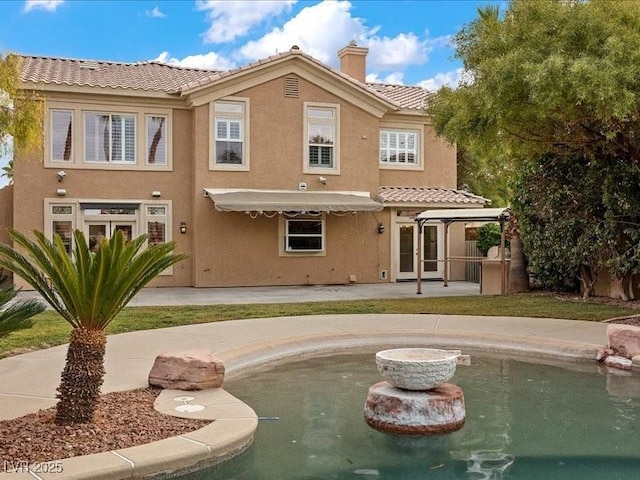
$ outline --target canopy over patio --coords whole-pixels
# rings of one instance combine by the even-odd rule
[[[371,199],[368,192],[334,192],[270,190],[242,190],[210,189],[206,188],[205,193],[213,202],[215,209],[222,212],[337,212],[380,211],[384,208],[382,204]]]
[[[448,233],[450,224],[454,222],[475,222],[479,221],[496,222],[500,223],[501,238],[500,251],[501,273],[501,294],[505,294],[507,289],[506,280],[505,231],[504,225],[509,219],[509,210],[506,208],[474,208],[470,209],[441,209],[427,210],[416,216],[415,220],[418,224],[418,247],[417,252],[418,262],[417,289],[417,294],[421,294],[422,282],[422,230],[425,223],[431,223],[440,222],[444,224],[444,287],[448,287],[449,267],[450,261],[469,261],[469,258],[463,257],[457,257],[453,259],[449,256]]]

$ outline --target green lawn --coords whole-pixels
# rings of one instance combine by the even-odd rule
[[[412,314],[421,313],[501,316],[516,316],[543,317],[595,321],[638,313],[637,310],[592,302],[572,301],[551,295],[533,294],[522,295],[450,297],[404,299],[268,304],[161,307],[141,307],[124,309],[107,329],[109,334],[236,319],[298,315],[372,313]],[[70,327],[56,314],[50,311],[38,315],[32,328],[16,332],[0,339],[0,358],[30,350],[62,344],[68,342]]]

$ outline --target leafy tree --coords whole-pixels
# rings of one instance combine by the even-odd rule
[[[21,151],[29,152],[38,151],[42,145],[42,135],[43,101],[37,93],[24,87],[20,79],[20,58],[12,53],[4,56],[0,54],[0,155],[7,154],[8,150],[12,147]],[[11,137],[13,142],[8,141]]]
[[[506,158],[538,158],[544,154],[586,156],[597,152],[608,157],[622,157],[637,163],[640,159],[640,123],[640,9],[635,1],[611,3],[607,0],[576,1],[552,0],[542,2],[522,0],[511,0],[505,13],[501,16],[498,7],[486,7],[479,10],[478,18],[463,28],[456,36],[456,55],[464,64],[467,79],[455,90],[445,87],[439,91],[429,108],[434,117],[436,129],[448,138],[485,154],[493,153],[502,161]]]
[[[13,303],[10,307],[6,307],[7,303],[16,296],[17,292],[12,285],[0,289],[0,338],[16,330],[32,327],[32,322],[31,317],[45,310],[45,306],[36,300],[26,300]]]
[[[488,223],[479,228],[478,233],[477,248],[481,251],[483,255],[487,255],[488,250],[492,247],[501,245],[501,234],[499,225],[495,223]]]
[[[508,205],[510,196],[509,182],[512,175],[510,163],[506,162],[499,163],[493,158],[484,158],[481,153],[475,153],[470,149],[461,144],[457,144],[457,170],[458,188],[464,190],[469,190],[476,194],[482,195],[490,200],[494,206],[504,206]]]
[[[444,88],[438,92],[429,107],[437,132],[462,145],[474,155],[487,161],[494,171],[504,164],[504,171],[519,175],[519,188],[510,199],[515,203],[524,191],[529,194],[524,207],[515,209],[517,215],[525,215],[520,224],[528,236],[536,233],[534,238],[523,237],[526,251],[540,255],[529,263],[541,275],[580,270],[594,274],[597,268],[607,268],[613,277],[614,296],[628,298],[630,277],[640,266],[637,250],[638,224],[634,212],[640,211],[633,188],[628,187],[640,165],[640,9],[637,1],[611,3],[605,0],[555,0],[543,1],[511,0],[502,16],[498,7],[482,7],[476,20],[465,26],[456,36],[456,56],[463,61],[466,72],[465,81],[455,90]],[[562,175],[553,187],[573,196],[564,198],[564,203],[577,202],[575,215],[595,208],[599,215],[592,218],[557,215],[549,217],[535,209],[545,207],[545,199],[531,197],[543,191],[550,193],[551,183],[540,189],[531,173],[551,163],[564,161]],[[592,204],[581,189],[584,173],[599,179],[599,201]],[[554,218],[546,223],[555,225],[559,217],[565,225],[571,225],[565,241],[560,241],[560,230],[535,229],[534,221]],[[591,285],[593,277],[585,274],[580,276]],[[572,245],[580,241],[581,253]],[[516,246],[512,241],[512,256]],[[543,259],[549,263],[543,268]]]
[[[167,268],[184,259],[186,255],[173,253],[175,242],[162,243],[143,248],[146,240],[145,235],[128,242],[119,230],[111,239],[103,239],[97,252],[90,251],[84,235],[79,229],[73,233],[74,247],[70,257],[60,236],[56,235],[53,242],[47,239],[41,232],[35,231],[35,242],[15,230],[10,230],[10,236],[17,248],[0,244],[0,266],[14,272],[40,293],[47,302],[73,327],[62,377],[57,396],[59,400],[55,420],[58,425],[91,422],[104,375],[104,357],[106,342],[105,329],[120,311],[146,284]]]
[[[613,278],[611,296],[627,299],[634,297],[630,282],[633,274],[640,272],[640,194],[637,187],[640,182],[640,169],[623,160],[611,164],[606,168],[584,157],[560,158],[549,156],[522,167],[514,186],[515,195],[513,208],[521,222],[521,227],[531,271],[544,286],[555,289],[576,288],[578,280],[582,285],[584,297],[590,295],[600,272],[607,269]]]

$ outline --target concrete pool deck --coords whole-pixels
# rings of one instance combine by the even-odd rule
[[[374,353],[377,349],[405,346],[431,346],[543,358],[586,360],[594,358],[596,350],[606,344],[606,323],[512,317],[485,317],[417,314],[407,315],[358,314],[285,317],[231,321],[143,331],[109,336],[105,360],[106,374],[102,392],[129,390],[147,386],[147,377],[156,356],[162,352],[182,350],[211,350],[226,364],[228,380],[261,367],[299,358],[343,352]],[[221,389],[216,395],[212,391],[194,392],[164,392],[155,407],[166,413],[172,412],[176,397],[187,395],[194,397],[193,403],[205,405],[207,418],[216,419],[212,424],[193,433],[130,449],[62,460],[63,473],[12,473],[10,478],[101,479],[134,478],[222,458],[238,453],[249,445],[258,422],[254,411]],[[56,388],[63,368],[66,349],[64,345],[0,360],[0,419],[8,419],[54,405]]]

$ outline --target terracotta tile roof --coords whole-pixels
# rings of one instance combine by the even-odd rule
[[[421,110],[429,93],[423,88],[412,86],[362,83],[338,70],[330,67],[299,50],[290,50],[226,71],[221,71],[179,67],[152,61],[132,63],[32,56],[22,56],[21,81],[55,85],[83,86],[107,88],[117,88],[161,92],[169,94],[177,94],[198,88],[232,75],[294,55],[303,57],[318,66],[366,90],[378,98],[399,108]]]
[[[383,203],[394,203],[417,204],[421,205],[428,204],[461,204],[468,205],[472,204],[481,205],[489,204],[490,200],[467,191],[452,189],[433,187],[401,187],[383,186],[379,188],[377,200]]]
[[[391,101],[403,109],[418,110],[423,110],[426,106],[426,102],[432,93],[422,87],[414,86],[387,84],[369,83],[368,88],[378,93]]]
[[[21,75],[21,81],[58,85],[101,87],[163,92],[169,94],[175,94],[181,92],[181,86],[201,78],[210,76],[213,71],[197,69],[177,67],[155,62],[124,63],[118,62],[27,56],[22,56]]]

